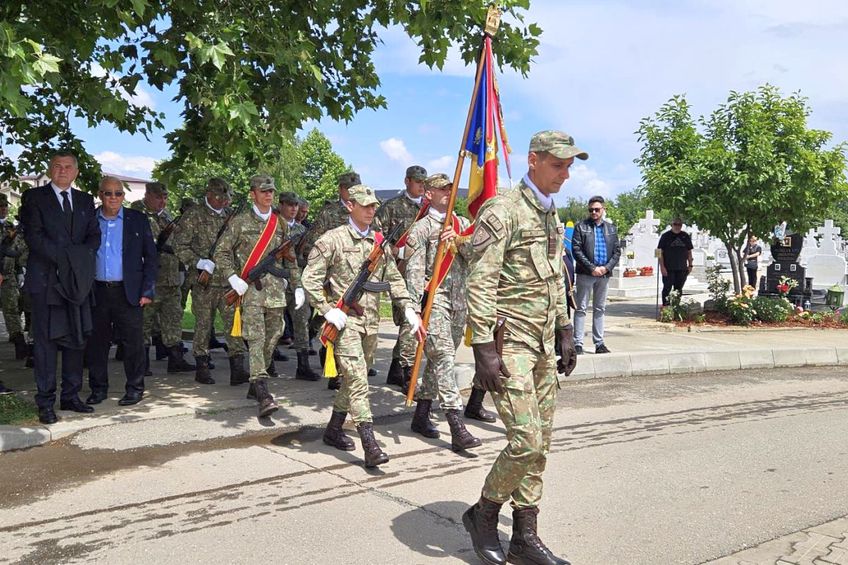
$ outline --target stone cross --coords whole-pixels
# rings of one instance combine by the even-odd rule
[[[834,226],[834,222],[830,219],[826,219],[823,227],[816,229],[816,233],[821,236],[821,242],[819,252],[820,254],[829,255],[837,255],[836,240],[841,230],[839,227]]]
[[[659,225],[660,221],[654,218],[653,211],[649,209],[650,210],[646,210],[645,217],[639,220],[631,229],[631,233],[653,234],[657,232],[657,228]]]

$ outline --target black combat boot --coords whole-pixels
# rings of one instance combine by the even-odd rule
[[[401,387],[403,386],[403,374],[399,358],[393,358],[387,375],[386,385],[393,385]]]
[[[501,504],[481,497],[479,501],[465,512],[462,517],[463,524],[470,535],[475,553],[486,565],[504,565],[507,561],[498,537],[498,521]]]
[[[337,377],[333,378],[328,378],[328,384],[327,386],[328,390],[338,390],[341,388],[342,380],[342,375],[338,375]]]
[[[183,357],[183,351],[180,343],[179,343],[169,348],[169,354],[167,368],[167,373],[174,373],[195,371],[198,368],[193,364],[188,363]]]
[[[152,376],[152,373],[150,369],[150,361],[149,357],[150,351],[150,346],[144,346],[144,376],[147,377]]]
[[[224,342],[219,341],[213,331],[209,340],[208,344],[208,348],[210,351],[214,349],[222,349],[226,352],[228,352],[228,345]]]
[[[162,341],[161,335],[154,335],[152,338],[152,344],[155,348],[155,353],[157,361],[168,358],[169,354],[169,351]]]
[[[124,345],[123,341],[118,341],[116,345],[116,349],[114,359],[117,361],[122,361],[124,358]]]
[[[364,452],[365,468],[374,468],[389,461],[389,457],[379,446],[375,438],[371,422],[363,422],[356,427],[361,439]]]
[[[331,418],[323,434],[323,442],[340,450],[347,451],[351,451],[355,450],[355,443],[343,432],[343,425],[347,415],[345,412],[333,411]]]
[[[451,444],[453,451],[461,451],[479,446],[483,443],[479,438],[475,437],[466,429],[459,410],[457,409],[449,409],[444,412],[449,425],[451,433]]]
[[[484,409],[483,404],[483,399],[485,395],[485,391],[477,388],[473,388],[464,412],[465,417],[491,423],[496,422],[496,415]]]
[[[34,344],[30,343],[27,346],[27,356],[25,362],[25,367],[30,368],[34,368]]]
[[[278,347],[275,346],[274,350],[273,351],[273,361],[276,361],[287,362],[289,358],[284,354],[280,352]]]
[[[296,379],[312,381],[318,381],[322,376],[312,370],[309,363],[309,356],[307,350],[297,351],[297,362]]]
[[[401,389],[404,394],[408,394],[409,387],[411,383],[412,367],[402,366],[402,377],[403,381]]]
[[[279,407],[274,398],[267,389],[267,384],[266,379],[257,379],[253,385],[258,404],[258,417],[261,418],[268,417],[279,409]]]
[[[429,418],[432,400],[418,400],[416,406],[411,425],[411,430],[427,438],[438,438],[440,434],[438,430]]]
[[[244,366],[244,355],[235,355],[229,358],[230,374],[230,386],[236,386],[250,382],[249,381],[249,375]]]
[[[15,359],[20,360],[26,359],[28,352],[28,350],[25,336],[19,332],[10,340],[14,343]]]
[[[215,382],[210,373],[209,368],[209,356],[199,356],[195,358],[196,362],[196,371],[194,380],[199,383],[204,384],[214,384]]]
[[[277,371],[274,360],[272,359],[269,365],[266,370],[267,373],[269,377],[274,378],[275,378],[279,377],[279,373]]]
[[[513,534],[511,539],[507,558],[510,563],[521,565],[570,565],[569,561],[556,557],[544,544],[537,535],[537,517],[539,510],[535,507],[513,509]]]

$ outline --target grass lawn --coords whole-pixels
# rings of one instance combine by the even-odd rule
[[[38,412],[36,406],[32,403],[14,394],[0,396],[0,425],[13,425],[32,424],[37,423]]]

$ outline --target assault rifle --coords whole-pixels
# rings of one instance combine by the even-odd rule
[[[362,265],[357,275],[336,305],[340,309],[346,314],[351,311],[358,315],[363,315],[363,310],[359,302],[365,292],[385,292],[390,290],[390,284],[384,281],[369,281],[370,277],[377,267],[379,261],[385,254],[387,246],[396,244],[402,234],[400,223],[388,237],[384,238],[380,245],[374,247]],[[338,337],[339,330],[331,323],[325,322],[321,333],[320,340],[324,345],[327,341],[334,343]]]
[[[21,249],[16,250],[12,248],[18,233],[18,225],[11,222],[6,222],[3,227],[4,234],[2,239],[0,242],[0,255],[7,257],[14,258],[19,257],[22,253]]]
[[[156,241],[157,253],[168,253],[173,254],[173,249],[166,244],[168,240],[178,226],[185,214],[182,214],[171,221],[160,231]]]
[[[214,255],[220,240],[234,217],[243,209],[245,202],[242,202],[234,212],[227,217],[222,225],[219,229],[215,238],[208,252],[204,258],[211,259]],[[212,276],[208,272],[202,269],[198,269],[197,283],[206,289]]]
[[[283,268],[277,268],[276,263],[284,259],[294,262],[295,260],[293,248],[300,240],[303,236],[303,233],[286,239],[281,245],[273,249],[258,263],[248,272],[245,282],[249,285],[253,284],[258,291],[262,289],[261,279],[266,274],[270,274],[279,278],[290,279],[290,270]],[[230,289],[225,295],[225,300],[228,305],[233,305],[239,299],[239,295],[234,289]]]

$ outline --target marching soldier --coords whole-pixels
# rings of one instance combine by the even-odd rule
[[[349,412],[358,430],[364,450],[366,467],[375,467],[389,460],[377,443],[373,433],[372,418],[368,397],[368,360],[372,359],[376,348],[379,322],[379,294],[366,292],[360,301],[361,315],[348,317],[336,304],[354,280],[363,263],[382,236],[377,234],[371,225],[375,216],[378,200],[372,188],[357,184],[349,189],[350,216],[346,224],[331,230],[318,239],[309,255],[307,266],[303,274],[303,284],[313,307],[319,311],[327,322],[334,325],[340,332],[335,345],[335,361],[344,377],[340,390],[335,399],[332,416],[323,436],[324,443],[349,452],[355,449],[353,441],[344,434],[342,427]],[[404,282],[392,258],[383,256],[371,275],[371,280],[388,282],[393,303],[405,311],[405,316],[416,333],[420,328],[420,320],[414,306],[410,301]]]
[[[173,234],[164,245],[158,245],[160,233],[174,220],[165,208],[168,194],[165,185],[159,182],[150,182],[145,185],[146,191],[143,199],[132,204],[131,208],[145,213],[149,220],[153,236],[157,243],[159,269],[155,285],[156,291],[153,301],[144,308],[144,319],[143,323],[145,347],[145,374],[149,373],[149,352],[154,325],[157,318],[163,344],[168,352],[167,373],[195,371],[195,365],[189,363],[183,359],[182,330],[183,312],[181,298],[181,282],[179,261],[172,248]]]
[[[250,388],[246,397],[257,400],[259,417],[267,417],[279,408],[267,387],[268,367],[271,363],[273,352],[284,329],[284,315],[286,304],[285,288],[287,281],[273,273],[269,273],[251,285],[246,280],[251,269],[264,259],[270,251],[282,245],[287,235],[288,227],[273,207],[275,186],[274,179],[268,175],[261,174],[251,177],[249,195],[253,205],[234,216],[222,237],[212,259],[220,273],[240,297],[241,332],[248,345]],[[294,295],[297,307],[302,307],[305,301],[305,294],[300,285],[300,274],[295,263],[286,260],[283,265],[290,270],[290,284],[295,287]],[[233,328],[234,334],[239,329],[237,320]]]
[[[404,181],[405,189],[401,193],[385,202],[379,209],[378,218],[384,231],[390,234],[400,223],[402,231],[408,230],[418,215],[424,195],[424,182],[428,175],[424,167],[415,164],[407,168]],[[399,326],[398,337],[392,352],[392,360],[387,377],[387,384],[399,386],[405,393],[409,382],[416,349],[415,340],[404,320],[403,312],[393,309],[393,320],[396,326]],[[398,262],[400,273],[404,274],[405,247],[392,247],[392,253]]]
[[[569,169],[575,158],[585,159],[589,156],[574,145],[573,138],[559,131],[541,131],[531,138],[528,159],[529,171],[517,188],[487,201],[478,213],[472,245],[474,256],[467,282],[468,317],[475,360],[476,378],[484,389],[490,391],[506,429],[508,444],[500,453],[485,480],[480,499],[463,516],[463,522],[471,537],[475,552],[485,563],[569,564],[553,555],[536,534],[536,520],[542,492],[542,476],[549,450],[558,383],[557,370],[569,375],[576,365],[573,329],[568,317],[563,279],[563,227],[557,216],[552,197],[569,176]],[[513,532],[507,557],[498,541],[498,518],[501,505],[510,500],[513,508]],[[562,357],[558,362],[555,355],[555,341],[561,345]]]
[[[0,302],[9,339],[14,344],[15,356],[17,360],[25,359],[29,353],[21,319],[20,299],[21,295],[20,288],[22,282],[26,248],[23,236],[18,233],[18,227],[8,215],[9,204],[6,194],[0,194],[0,251],[0,294]]]
[[[293,326],[294,344],[297,355],[297,362],[296,379],[315,381],[321,378],[320,374],[312,370],[309,363],[309,326],[310,310],[307,305],[295,309],[294,288],[287,286],[286,293],[287,311],[292,321]],[[306,228],[296,221],[300,200],[294,192],[284,192],[279,197],[281,218],[287,223],[290,238],[306,233]],[[298,268],[305,267],[305,261],[298,261]]]
[[[234,306],[227,306],[224,296],[229,287],[225,272],[218,268],[209,255],[219,236],[223,237],[223,229],[228,217],[228,205],[232,196],[229,184],[222,178],[214,177],[208,180],[206,193],[203,202],[186,210],[174,243],[175,252],[183,264],[187,266],[186,278],[192,280],[192,312],[195,317],[195,328],[193,346],[193,353],[196,363],[195,381],[204,384],[215,384],[210,372],[209,341],[214,332],[215,313],[219,312],[227,330],[233,325]],[[226,331],[230,373],[230,385],[235,386],[249,382],[249,376],[244,365],[244,343],[242,339],[233,337]],[[205,285],[196,282],[201,272],[207,275]]]
[[[429,418],[432,402],[438,397],[450,427],[452,449],[459,451],[480,446],[482,442],[466,429],[461,416],[462,402],[454,368],[456,350],[464,335],[467,311],[464,284],[467,274],[467,260],[472,252],[470,242],[457,244],[457,235],[469,226],[468,220],[454,215],[452,227],[441,233],[453,183],[446,175],[441,173],[429,176],[424,182],[425,194],[430,203],[427,215],[412,225],[405,247],[407,261],[405,274],[407,289],[413,303],[420,304],[424,289],[433,275],[437,249],[440,238],[450,242],[456,250],[450,269],[438,289],[432,307],[424,350],[426,362],[421,385],[416,392],[416,407],[411,426],[413,431],[429,438],[439,438],[439,432]]]

